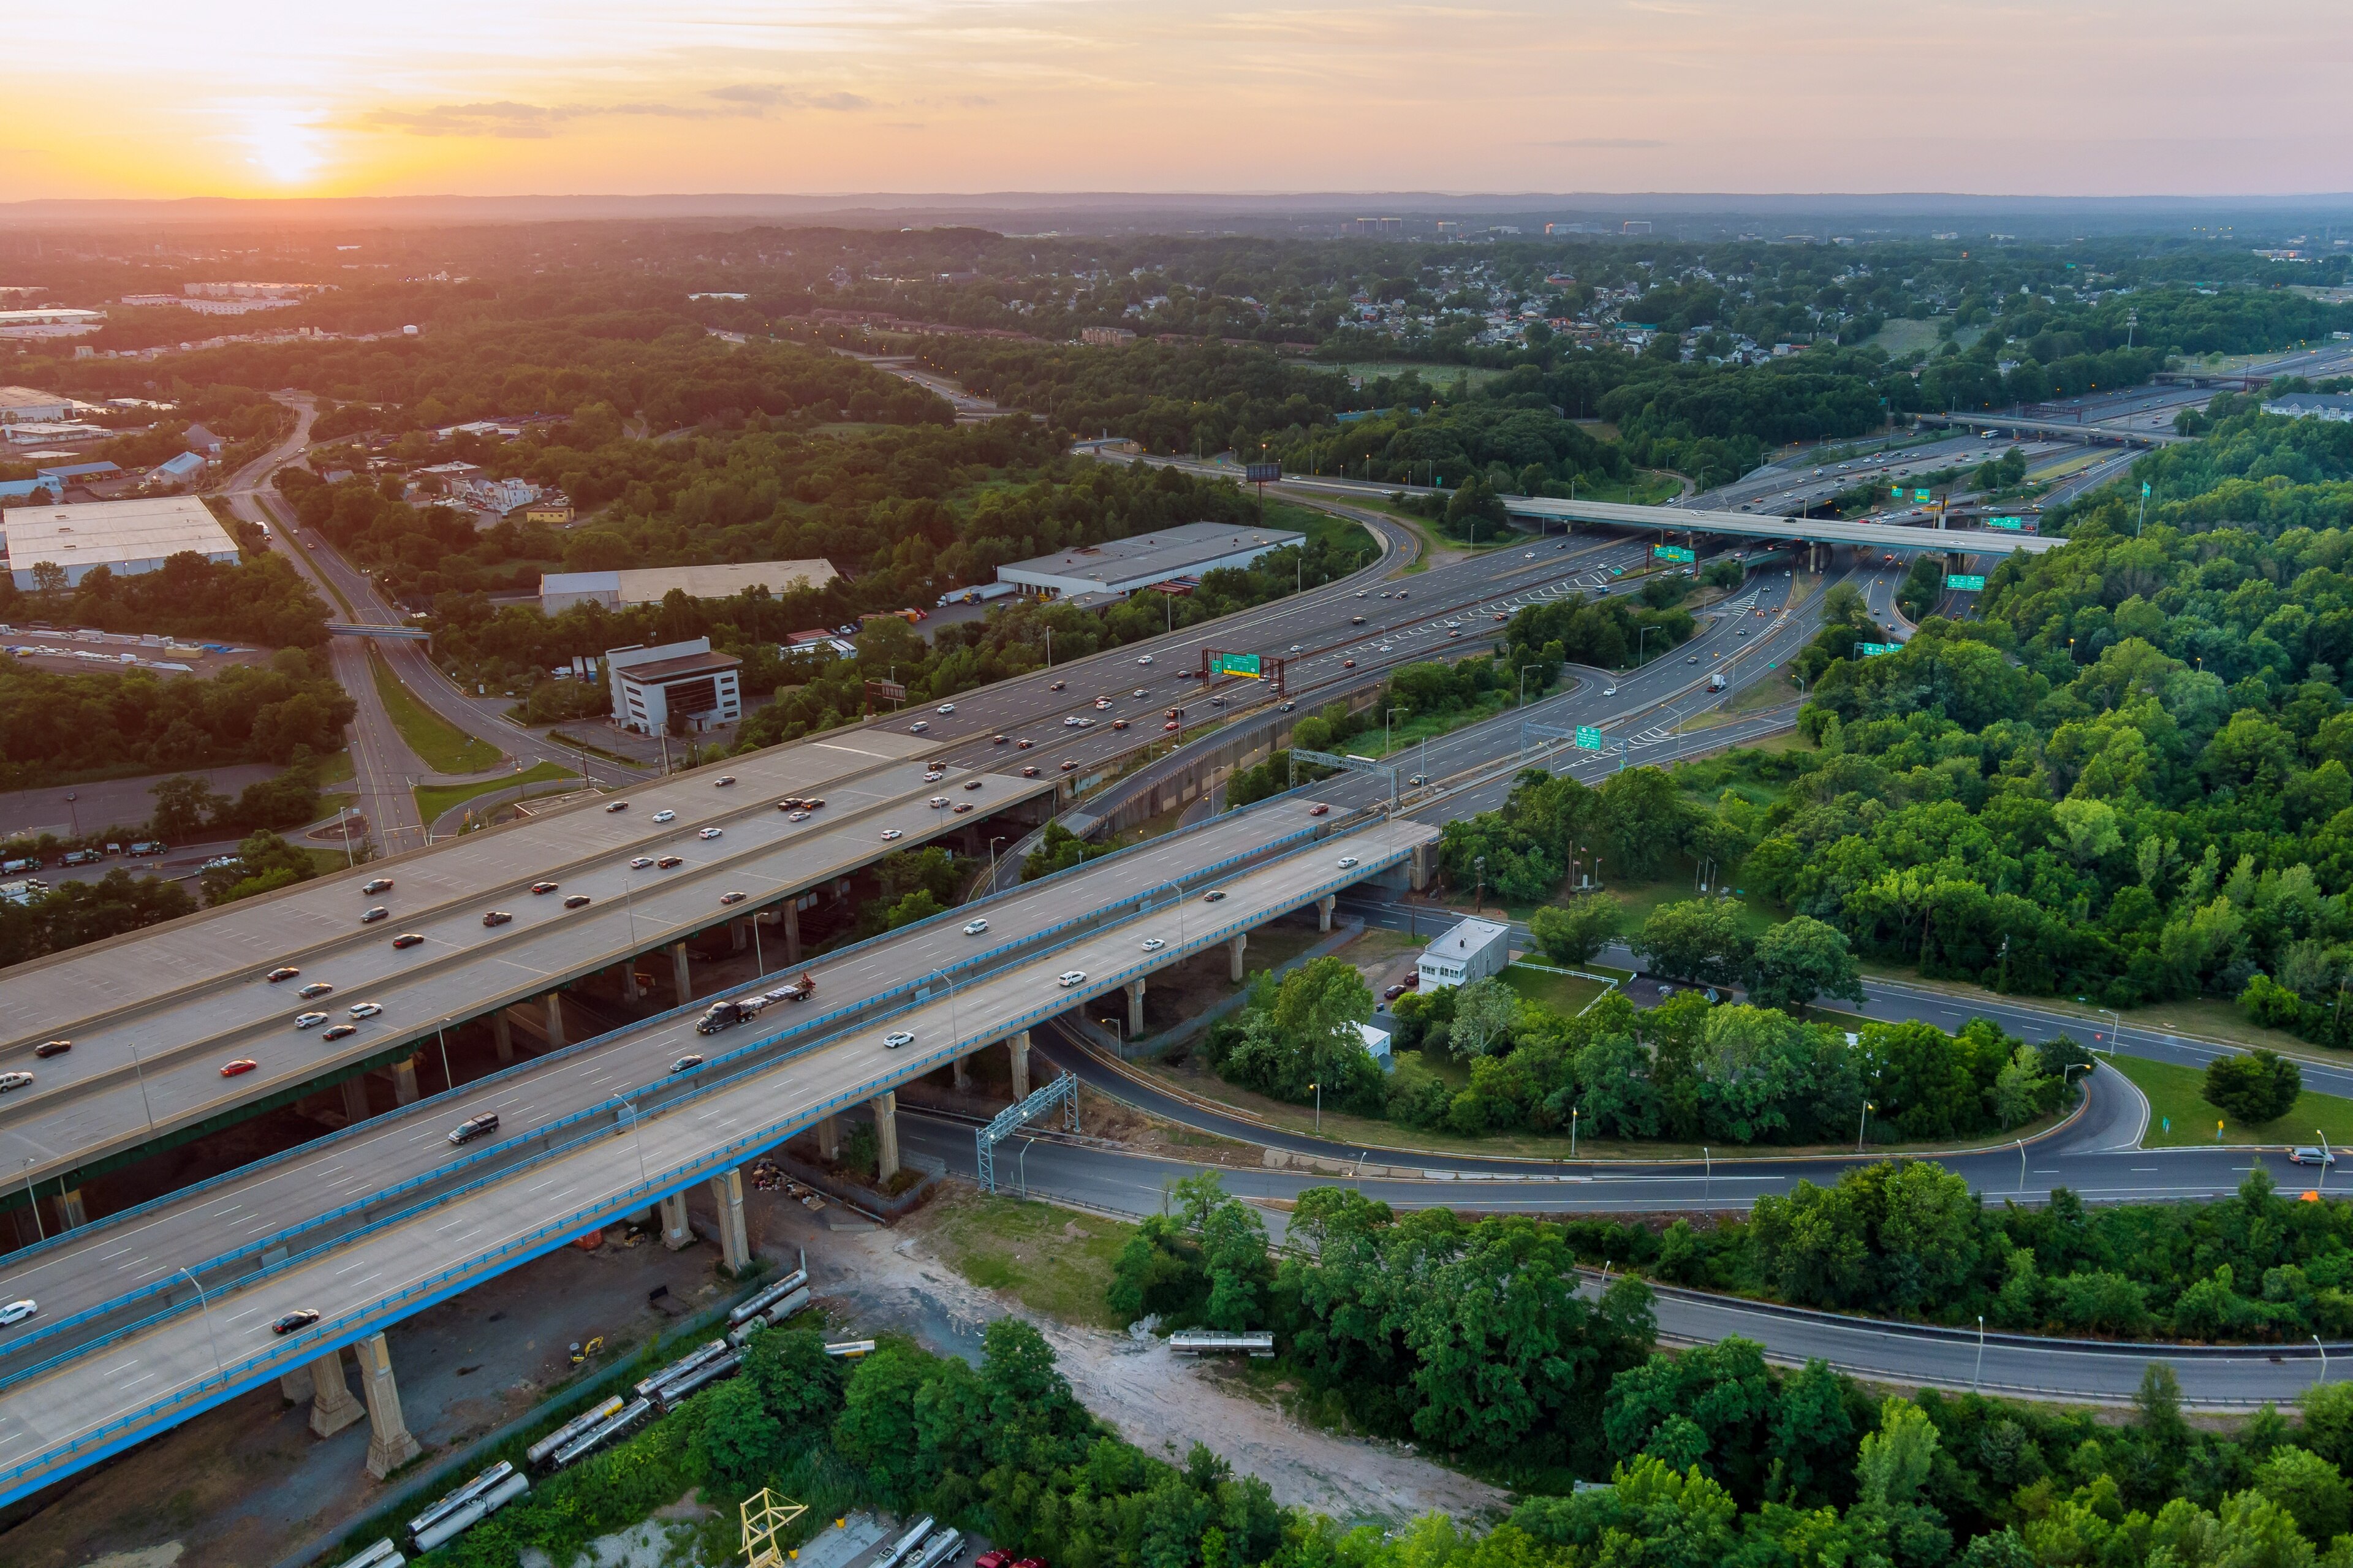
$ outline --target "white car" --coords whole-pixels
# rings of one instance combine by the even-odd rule
[[[328,1015],[323,1012],[313,1011],[299,1014],[294,1021],[298,1029],[306,1030],[325,1024],[328,1020]]]
[[[928,721],[918,720],[910,726],[910,732],[920,734],[928,731]]]
[[[1146,952],[1153,952],[1162,951],[1166,945],[1164,940],[1155,937],[1144,940],[1141,945],[1143,951]]]
[[[810,815],[806,809],[793,811],[787,814],[788,823],[800,823],[808,820]]]
[[[31,1299],[19,1299],[0,1308],[0,1326],[13,1325],[35,1315],[37,1310],[37,1302]]]
[[[1147,694],[1146,689],[1138,688],[1132,690],[1132,697],[1138,699],[1144,699]]]
[[[1354,856],[1344,856],[1338,859],[1337,864],[1339,868],[1345,869],[1356,868],[1359,863],[1358,858]]]
[[[902,1030],[885,1035],[883,1042],[887,1049],[895,1049],[913,1043],[914,1037],[912,1033]]]
[[[1062,973],[1058,978],[1059,987],[1066,989],[1072,988],[1083,984],[1087,977],[1084,972],[1073,970]]]
[[[935,710],[937,714],[944,716],[953,714],[955,710],[954,702],[941,704]]]
[[[1606,697],[1615,697],[1618,693],[1618,688],[1614,685],[1605,687],[1602,694]]]
[[[930,798],[927,804],[930,809],[945,809],[951,803],[948,797],[936,795]]]
[[[0,1074],[0,1094],[30,1086],[35,1080],[33,1073],[25,1071],[12,1071]]]
[[[717,826],[708,826],[699,831],[698,838],[705,841],[719,839],[723,835],[723,830]]]
[[[650,820],[658,825],[672,821],[676,817],[673,810],[665,809],[653,815]]]
[[[887,842],[895,841],[903,837],[901,829],[890,828],[882,831],[881,837],[883,841]]]
[[[1154,663],[1153,656],[1148,654],[1138,657],[1137,663],[1141,666],[1150,666]]]
[[[355,1019],[363,1019],[379,1016],[383,1011],[381,1005],[371,1002],[364,1002],[351,1006],[348,1010],[349,1016]]]
[[[965,923],[963,929],[965,935],[977,935],[988,931],[989,923],[986,918],[977,918]]]

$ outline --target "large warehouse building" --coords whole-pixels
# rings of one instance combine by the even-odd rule
[[[1071,550],[997,567],[997,581],[1013,584],[1026,595],[1042,597],[1072,597],[1087,595],[1124,595],[1155,584],[1228,567],[1246,567],[1272,550],[1303,543],[1305,536],[1298,532],[1200,522]]]
[[[661,602],[673,588],[681,590],[691,599],[717,600],[734,596],[760,584],[774,597],[799,588],[823,588],[838,575],[830,563],[823,559],[543,574],[541,595],[542,612],[552,616],[576,604],[596,603],[611,609]]]
[[[172,555],[191,552],[216,563],[236,563],[237,547],[201,499],[186,496],[163,496],[67,506],[36,505],[0,511],[0,539],[5,539],[6,566],[18,590],[37,590],[37,567],[50,563],[64,570],[66,584],[77,587],[92,568],[104,564],[118,577],[159,571]]]

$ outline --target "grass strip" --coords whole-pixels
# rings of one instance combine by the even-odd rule
[[[425,707],[391,670],[380,655],[370,649],[370,662],[376,689],[393,724],[411,751],[431,770],[448,774],[479,772],[496,765],[501,755],[498,748],[464,732]]]
[[[2136,1057],[2102,1058],[2102,1071],[2112,1066],[2141,1090],[2150,1103],[2150,1122],[2142,1141],[2144,1147],[2187,1147],[2199,1145],[2262,1143],[2290,1146],[2316,1144],[2324,1134],[2332,1147],[2353,1147],[2353,1100],[2305,1090],[2286,1114],[2267,1123],[2240,1124],[2202,1098],[2202,1069]],[[2217,1122],[2221,1123],[2221,1137],[2217,1139]]]
[[[525,785],[560,781],[579,782],[579,774],[543,760],[525,772],[501,778],[458,784],[417,786],[414,793],[424,820],[429,825],[451,808],[478,796]]]

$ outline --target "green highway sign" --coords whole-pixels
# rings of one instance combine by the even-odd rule
[[[1926,502],[1932,500],[1932,491],[1927,489],[1915,489],[1913,498],[1915,501]]]
[[[1890,494],[1892,498],[1900,500],[1903,495],[1905,487],[1899,484],[1890,486]]]
[[[1577,748],[1591,751],[1600,751],[1603,746],[1601,733],[1597,727],[1589,726],[1578,726],[1576,731],[1575,744]]]
[[[1688,563],[1695,561],[1695,552],[1692,549],[1666,544],[1661,544],[1653,546],[1653,555],[1658,560]]]
[[[1862,655],[1866,658],[1877,657],[1899,651],[1901,644],[1863,643],[1859,645]]]
[[[1984,575],[1954,574],[1947,573],[1946,585],[1948,590],[1969,592],[1979,592],[1985,588],[1986,581]]]
[[[2023,525],[2021,517],[2017,516],[1994,516],[1988,519],[1988,526],[1993,529],[2010,531],[2021,531]]]
[[[1239,678],[1256,679],[1262,678],[1260,655],[1219,653],[1213,657],[1210,674],[1214,677],[1222,675]]]

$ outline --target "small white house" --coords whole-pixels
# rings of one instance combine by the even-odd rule
[[[1393,1070],[1395,1065],[1392,1048],[1392,1033],[1366,1023],[1357,1023],[1356,1026],[1368,1053],[1384,1071]]]
[[[1426,996],[1440,988],[1461,985],[1501,973],[1509,962],[1510,927],[1506,923],[1468,917],[1434,940],[1417,961],[1420,993]]]

